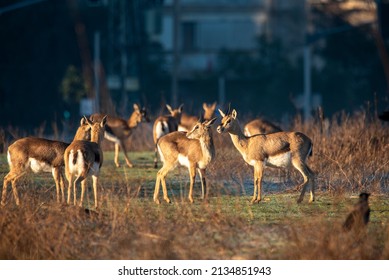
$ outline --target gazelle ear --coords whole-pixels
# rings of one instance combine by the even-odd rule
[[[85,116],[83,116],[80,121],[80,126],[82,126],[86,124],[87,124]]]
[[[206,122],[205,121],[205,126],[208,127],[209,127],[216,121],[217,117],[216,117],[212,119]]]
[[[181,104],[178,109],[180,113],[182,113],[184,105],[185,104]]]
[[[100,124],[101,127],[104,127],[106,124],[107,119],[107,115],[105,115],[102,120]]]
[[[234,108],[231,115],[233,119],[236,119],[237,115],[237,113],[235,109]]]
[[[169,104],[166,104],[166,107],[171,114],[173,111],[173,110]]]
[[[218,109],[219,112],[222,117],[225,117],[225,115],[222,111],[221,109]]]
[[[207,110],[208,108],[208,104],[204,102],[203,105],[202,105],[204,110]]]
[[[134,111],[140,111],[140,106],[139,108],[138,104],[134,103],[133,106]]]
[[[216,100],[211,106],[212,109],[215,110],[217,105],[217,104]]]
[[[92,127],[93,123],[91,120],[90,120],[84,115],[83,117],[88,125]]]

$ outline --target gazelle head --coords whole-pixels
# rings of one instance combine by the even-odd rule
[[[181,117],[181,115],[183,111],[183,106],[185,105],[181,104],[177,109],[174,109],[169,105],[167,103],[166,107],[169,111],[172,117],[176,117],[174,118],[180,119]]]
[[[77,140],[90,140],[91,138],[91,131],[90,127],[87,122],[85,118],[86,117],[82,117],[80,121],[80,125],[76,132],[74,139]]]
[[[226,112],[228,113],[223,113],[219,108],[219,112],[222,117],[221,123],[220,124],[217,128],[218,133],[229,132],[235,131],[237,129],[236,126],[238,125],[236,121],[237,115],[237,113],[235,109],[230,113],[230,109]]]
[[[186,134],[186,136],[190,139],[199,139],[205,135],[209,134],[210,132],[210,128],[217,118],[214,118],[208,121],[207,120],[203,122],[201,120],[197,122],[195,126],[193,127],[191,131]]]
[[[213,118],[217,103],[215,102],[210,105],[208,105],[208,104],[204,102],[203,104],[204,114],[204,118],[205,120],[209,120]]]
[[[150,122],[147,111],[145,107],[141,108],[140,107],[139,105],[134,103],[133,106],[133,114],[131,117],[136,124],[136,125],[142,122]]]
[[[101,122],[93,122],[84,116],[85,120],[89,126],[90,128],[91,139],[89,140],[92,142],[101,143],[104,137],[105,127],[107,119],[107,116],[104,116]]]

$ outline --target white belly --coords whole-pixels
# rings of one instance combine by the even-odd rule
[[[185,166],[189,168],[189,161],[188,157],[185,156],[181,154],[178,155],[178,160],[180,164],[180,165]]]
[[[29,164],[31,169],[34,173],[43,172],[51,172],[52,170],[52,166],[42,161],[40,161],[34,158],[29,158]]]
[[[289,152],[285,153],[283,153],[278,155],[269,157],[266,162],[266,165],[269,166],[274,167],[278,167],[285,168],[290,166],[291,164],[291,153]]]

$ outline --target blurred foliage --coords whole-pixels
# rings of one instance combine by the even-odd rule
[[[70,65],[67,69],[59,89],[62,94],[63,101],[67,103],[79,103],[82,98],[86,97],[86,87],[83,79],[78,70],[74,65]]]

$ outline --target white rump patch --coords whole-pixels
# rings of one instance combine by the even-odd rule
[[[168,129],[168,125],[166,121],[162,121],[161,123],[161,121],[157,123],[156,128],[156,138],[158,139],[169,132]]]
[[[188,157],[181,154],[178,155],[178,159],[179,163],[183,166],[187,166],[185,167],[189,168],[189,164],[190,165]]]
[[[79,150],[77,150],[75,154],[74,150],[72,150],[70,151],[69,160],[69,172],[73,174],[79,175],[83,172],[84,168],[84,160],[82,154],[83,153]],[[75,157],[77,157],[75,165],[73,162]]]
[[[44,162],[38,160],[34,158],[29,158],[29,160],[28,161],[31,169],[34,173],[43,172],[51,172],[52,170],[52,166]]]
[[[273,167],[283,167],[281,168],[289,167],[291,164],[291,154],[290,152],[286,152],[275,156],[271,156],[267,159],[266,164],[267,165]]]

